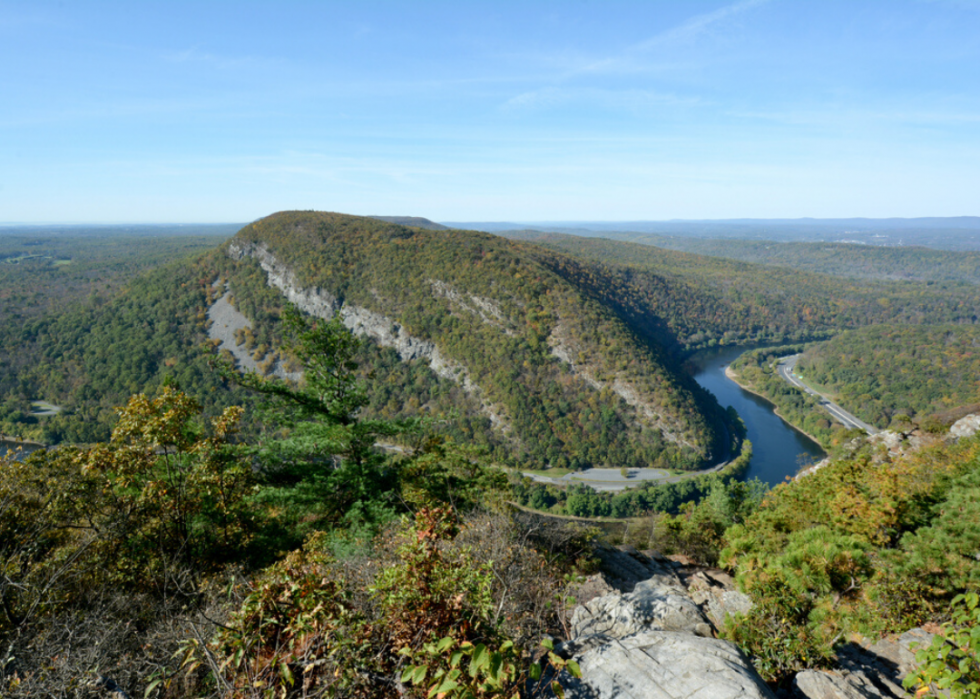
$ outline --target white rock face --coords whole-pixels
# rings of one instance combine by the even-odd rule
[[[582,670],[582,680],[574,680],[566,675],[560,678],[569,699],[773,699],[773,695],[742,653],[732,644],[722,640],[669,631],[649,631],[620,640],[598,637],[582,647],[593,646],[575,657]]]
[[[980,415],[972,414],[960,419],[954,423],[950,429],[950,436],[958,439],[973,436],[980,430]]]
[[[229,254],[234,260],[249,257],[255,258],[266,273],[269,286],[276,288],[292,303],[308,314],[329,320],[337,313],[346,327],[356,334],[374,339],[382,346],[395,349],[403,360],[426,358],[435,372],[444,378],[456,380],[465,369],[442,357],[434,343],[411,336],[399,324],[384,316],[364,308],[348,304],[341,304],[339,300],[327,291],[318,288],[312,289],[301,287],[290,269],[278,261],[265,244],[240,244],[234,241],[229,247]]]
[[[381,346],[395,349],[403,361],[424,359],[438,376],[461,384],[466,391],[480,400],[484,412],[489,416],[494,427],[506,434],[512,430],[498,410],[484,400],[479,386],[473,382],[465,368],[442,355],[435,343],[412,336],[396,321],[365,308],[341,302],[327,291],[319,288],[304,288],[298,282],[293,272],[276,258],[265,244],[243,244],[236,241],[229,244],[228,253],[233,259],[254,258],[266,273],[268,285],[277,289],[292,303],[307,314],[326,319],[338,314],[342,323],[355,334],[373,339]]]
[[[865,675],[852,673],[846,676],[835,672],[808,670],[800,673],[795,677],[793,683],[795,692],[807,699],[874,699],[897,696],[890,693],[884,694]]]
[[[663,585],[654,578],[636,584],[633,591],[627,594],[615,593],[596,598],[574,609],[571,622],[574,638],[599,634],[617,639],[651,630],[683,631],[704,636],[711,636],[711,627],[696,603],[681,590]]]
[[[220,342],[218,349],[227,350],[235,357],[238,367],[243,370],[255,372],[260,372],[260,366],[244,347],[238,345],[235,338],[235,332],[239,329],[252,327],[250,321],[233,306],[230,301],[231,293],[226,291],[224,295],[217,299],[208,310],[207,316],[211,322],[208,331],[209,338]],[[299,381],[302,376],[302,372],[287,372],[280,362],[277,360],[272,373],[280,378]]]
[[[514,331],[508,326],[508,322],[499,305],[490,299],[471,294],[467,295],[460,292],[451,285],[440,280],[428,279],[435,294],[449,300],[455,308],[463,310],[480,318],[482,322],[497,327],[510,336],[515,336]]]
[[[551,354],[569,367],[572,373],[596,390],[609,389],[629,405],[637,410],[649,426],[659,430],[667,441],[688,446],[700,451],[699,446],[682,436],[678,425],[672,424],[659,407],[650,402],[634,385],[620,376],[616,376],[611,383],[598,380],[591,366],[577,360],[579,351],[566,323],[559,320],[547,339]]]

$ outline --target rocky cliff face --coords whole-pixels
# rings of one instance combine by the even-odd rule
[[[495,428],[506,434],[509,429],[499,410],[485,400],[479,386],[470,377],[465,368],[445,357],[435,343],[412,336],[398,322],[366,308],[342,302],[327,291],[319,288],[305,288],[299,284],[293,272],[276,258],[266,245],[233,241],[228,248],[228,255],[234,259],[254,258],[267,274],[268,285],[279,290],[287,300],[306,313],[324,319],[330,319],[337,315],[343,324],[356,335],[370,338],[383,347],[395,349],[403,361],[425,360],[436,375],[462,385],[467,392],[481,400],[483,411],[490,419]]]

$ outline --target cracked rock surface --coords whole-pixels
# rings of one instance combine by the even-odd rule
[[[569,699],[772,699],[773,695],[742,653],[732,644],[718,639],[698,637],[689,633],[665,631],[649,631],[621,639],[597,639],[593,646],[576,657],[582,671],[583,681],[566,676],[560,678]]]
[[[711,636],[711,627],[695,602],[688,596],[652,578],[635,584],[634,591],[626,594],[617,592],[597,598],[575,609],[572,618],[572,630],[575,637],[600,634],[619,639],[648,630],[684,631],[703,636]]]

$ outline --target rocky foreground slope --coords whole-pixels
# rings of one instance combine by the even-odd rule
[[[604,699],[624,697],[660,699],[688,697],[750,698],[775,696],[745,655],[734,644],[721,639],[730,615],[746,614],[755,606],[752,599],[738,590],[732,577],[722,570],[693,565],[683,556],[664,557],[653,551],[642,552],[630,547],[601,549],[602,573],[592,576],[574,593],[580,602],[571,615],[570,639],[556,648],[566,659],[574,659],[582,668],[582,680],[564,677],[570,697]],[[836,647],[834,665],[829,669],[810,669],[799,672],[781,685],[778,695],[806,699],[896,699],[907,696],[902,681],[916,666],[915,649],[931,644],[935,627],[908,629],[873,642],[853,632],[848,642]],[[944,445],[969,446],[980,429],[980,415],[969,415],[955,422],[945,435],[885,432],[851,442],[842,458],[851,460],[858,451],[866,455],[864,469],[881,470],[903,460],[933,454]],[[808,481],[816,473],[836,466],[829,458],[797,476]]]
[[[724,628],[727,615],[747,612],[753,601],[736,589],[732,578],[723,571],[688,565],[652,552],[641,552],[631,547],[609,548],[600,552],[604,572],[589,579],[578,591],[584,600],[571,614],[572,639],[557,646],[556,651],[566,659],[574,659],[582,669],[581,681],[566,675],[562,680],[569,696],[578,699],[609,699],[627,697],[638,699],[678,699],[692,697],[719,699],[746,699],[775,696],[753,667],[751,661],[734,644],[716,637]],[[837,666],[831,670],[807,670],[795,676],[791,689],[781,693],[803,699],[838,699],[899,698],[905,696],[901,681],[914,666],[913,644],[929,645],[933,634],[917,627],[898,637],[871,643],[850,642],[837,651]]]

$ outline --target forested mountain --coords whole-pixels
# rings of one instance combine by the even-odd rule
[[[370,338],[357,356],[364,377],[373,376],[365,415],[392,418],[427,414],[439,418],[451,435],[489,447],[496,458],[529,466],[652,465],[692,468],[723,456],[727,447],[724,413],[657,343],[655,334],[631,325],[587,288],[554,271],[554,254],[544,263],[540,250],[489,235],[458,231],[431,231],[346,215],[294,212],[275,215],[246,227],[227,245],[196,260],[165,267],[136,279],[112,301],[88,303],[8,329],[2,386],[7,401],[41,398],[66,406],[66,414],[26,427],[47,441],[91,441],[107,437],[114,411],[130,392],[151,391],[168,381],[202,398],[207,412],[244,400],[208,369],[209,350],[204,348],[210,305],[223,293],[222,280],[253,326],[240,335],[249,352],[268,360],[280,342],[279,318],[287,299],[311,301],[325,315],[337,311],[354,330]],[[31,358],[19,365],[13,357]]]
[[[877,324],[976,323],[980,306],[980,288],[963,282],[864,281],[716,258],[632,243],[564,235],[535,233],[531,237],[534,243],[558,254],[541,258],[566,277],[578,280],[627,314],[644,313],[660,319],[661,343],[680,352],[722,344],[777,344],[827,338],[849,328]]]
[[[965,281],[973,284],[980,283],[980,252],[939,250],[913,246],[896,247],[835,242],[780,242],[764,240],[708,238],[620,232],[602,232],[602,238],[709,256],[789,268],[857,279],[933,281]],[[504,236],[535,241],[561,240],[563,235],[533,231],[504,231]]]
[[[536,249],[482,233],[408,228],[371,219],[332,214],[289,212],[268,217],[243,229],[229,244],[223,269],[239,307],[262,328],[271,328],[272,316],[264,317],[273,302],[263,285],[270,282],[305,309],[324,314],[339,313],[348,326],[396,352],[410,366],[412,387],[392,374],[390,396],[379,396],[373,408],[391,415],[440,407],[441,395],[460,394],[455,403],[473,436],[494,446],[497,457],[517,458],[524,464],[572,466],[656,464],[688,468],[724,454],[723,413],[660,346],[655,335],[627,322],[589,289],[559,273]]]
[[[432,230],[447,230],[447,227],[423,217],[407,216],[368,216],[381,221],[407,226],[424,228]]]
[[[885,326],[864,328],[843,333],[827,342],[813,345],[805,351],[796,365],[808,382],[819,385],[837,398],[840,404],[869,423],[884,428],[894,421],[900,426],[964,406],[976,406],[980,401],[980,327],[959,325],[926,325],[922,326]]]

